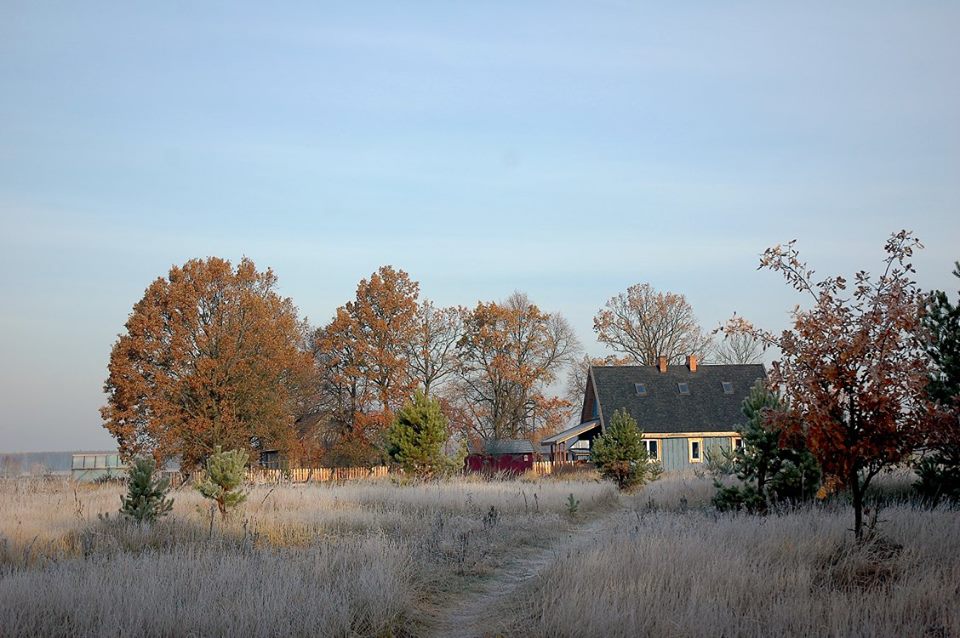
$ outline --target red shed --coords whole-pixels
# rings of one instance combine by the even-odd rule
[[[466,468],[471,471],[491,474],[501,472],[520,474],[532,469],[536,457],[532,443],[528,440],[496,439],[485,441],[478,445],[468,444],[468,455],[466,461]]]

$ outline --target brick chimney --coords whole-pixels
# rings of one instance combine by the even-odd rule
[[[696,355],[688,355],[686,358],[687,367],[688,367],[691,373],[695,373],[697,370],[698,361]]]
[[[658,368],[660,373],[665,373],[667,370],[667,357],[662,355],[658,356]]]

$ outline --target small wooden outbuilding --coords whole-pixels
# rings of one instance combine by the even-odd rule
[[[492,474],[503,472],[517,474],[521,474],[534,468],[535,453],[532,443],[528,440],[506,439],[494,439],[475,444],[468,444],[468,455],[466,459],[466,469],[473,472]]]

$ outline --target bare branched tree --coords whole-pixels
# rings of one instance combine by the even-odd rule
[[[568,371],[564,398],[571,404],[570,415],[578,414],[582,407],[589,369],[593,366],[618,366],[629,365],[633,362],[631,358],[614,356],[600,357],[592,357],[585,355],[570,365]]]
[[[751,334],[743,333],[734,333],[726,336],[721,343],[714,351],[711,358],[715,362],[721,364],[755,364],[761,362],[763,351],[763,343]]]
[[[609,300],[594,319],[594,329],[598,336],[598,340],[615,350],[629,356],[639,365],[655,365],[659,356],[665,356],[673,363],[681,363],[686,355],[695,354],[702,360],[708,359],[712,349],[712,338],[703,332],[694,315],[692,308],[683,295],[668,292],[664,293],[658,292],[648,284],[637,284]]]
[[[428,395],[450,375],[456,371],[457,359],[456,345],[463,333],[463,318],[467,310],[461,307],[437,308],[428,300],[424,300],[417,310],[417,330],[409,348],[408,356],[411,378]]]

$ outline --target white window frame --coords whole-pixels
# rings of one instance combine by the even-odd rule
[[[650,438],[652,439],[642,439],[642,443],[648,454],[650,461],[660,461],[662,457],[662,439]],[[657,451],[656,455],[650,454],[650,444],[655,442]]]
[[[688,438],[688,460],[691,464],[696,463],[702,463],[703,461],[704,451],[703,438]],[[698,443],[698,457],[694,459],[694,443]]]

